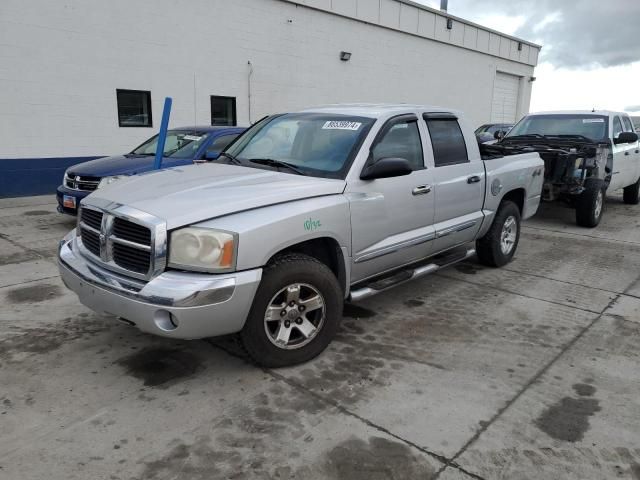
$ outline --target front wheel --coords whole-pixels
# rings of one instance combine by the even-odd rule
[[[320,354],[328,345],[336,334],[342,316],[343,300],[342,290],[335,276],[328,267],[314,258],[300,254],[288,254],[278,257],[265,268],[262,279],[243,330],[240,333],[240,340],[247,353],[256,364],[266,367],[280,367],[293,365],[308,361]]]
[[[599,223],[602,217],[604,209],[606,190],[603,180],[593,179],[587,179],[585,182],[585,190],[578,196],[576,204],[576,224],[583,227],[592,228],[596,227]]]
[[[494,220],[488,232],[480,239],[476,243],[476,250],[479,261],[485,265],[493,267],[500,267],[505,265],[511,261],[516,251],[520,235],[520,227],[521,217],[520,210],[516,204],[508,200],[502,202],[496,213]]]

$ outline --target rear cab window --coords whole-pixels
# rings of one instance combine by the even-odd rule
[[[423,117],[426,123],[433,150],[435,167],[460,164],[469,162],[468,152],[462,131],[457,118],[451,114],[424,114]]]

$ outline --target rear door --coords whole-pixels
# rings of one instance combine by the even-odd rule
[[[609,187],[609,191],[615,191],[635,182],[636,177],[635,172],[636,169],[635,152],[637,148],[637,143],[631,143],[615,144],[615,141],[624,130],[625,132],[625,127],[621,116],[615,115],[612,120],[611,130],[612,134],[613,166],[612,179]]]
[[[345,193],[350,203],[352,231],[352,281],[356,282],[426,257],[430,254],[435,233],[433,225],[434,205],[432,190],[432,170],[426,168],[424,158],[424,132],[415,115],[402,115],[391,119],[382,127],[372,145],[368,164],[383,158],[406,158],[414,169],[410,175],[370,180],[357,180],[348,184]]]
[[[432,151],[434,168],[433,180],[435,203],[435,212],[434,217],[436,237],[434,244],[434,253],[474,240],[479,230],[484,217],[482,209],[485,192],[485,168],[478,151],[469,149],[457,117],[449,113],[425,113],[423,116],[431,146],[427,151]]]

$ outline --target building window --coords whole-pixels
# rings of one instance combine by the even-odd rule
[[[151,93],[148,91],[130,90],[116,89],[117,97],[118,115],[119,127],[152,127]]]
[[[237,125],[236,112],[236,97],[211,96],[211,125],[233,126]]]

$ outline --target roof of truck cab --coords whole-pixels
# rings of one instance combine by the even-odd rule
[[[628,113],[615,111],[603,110],[559,110],[555,111],[549,111],[533,112],[528,114],[529,116],[538,115],[557,115],[561,114],[570,115],[588,115],[601,116],[624,115],[628,115]]]
[[[386,104],[382,103],[378,104],[370,103],[353,103],[351,104],[334,104],[318,106],[302,110],[301,112],[308,113],[322,113],[337,114],[359,116],[376,118],[418,110],[424,112],[448,112],[456,114],[461,113],[456,110],[448,108],[435,106],[412,104]]]

